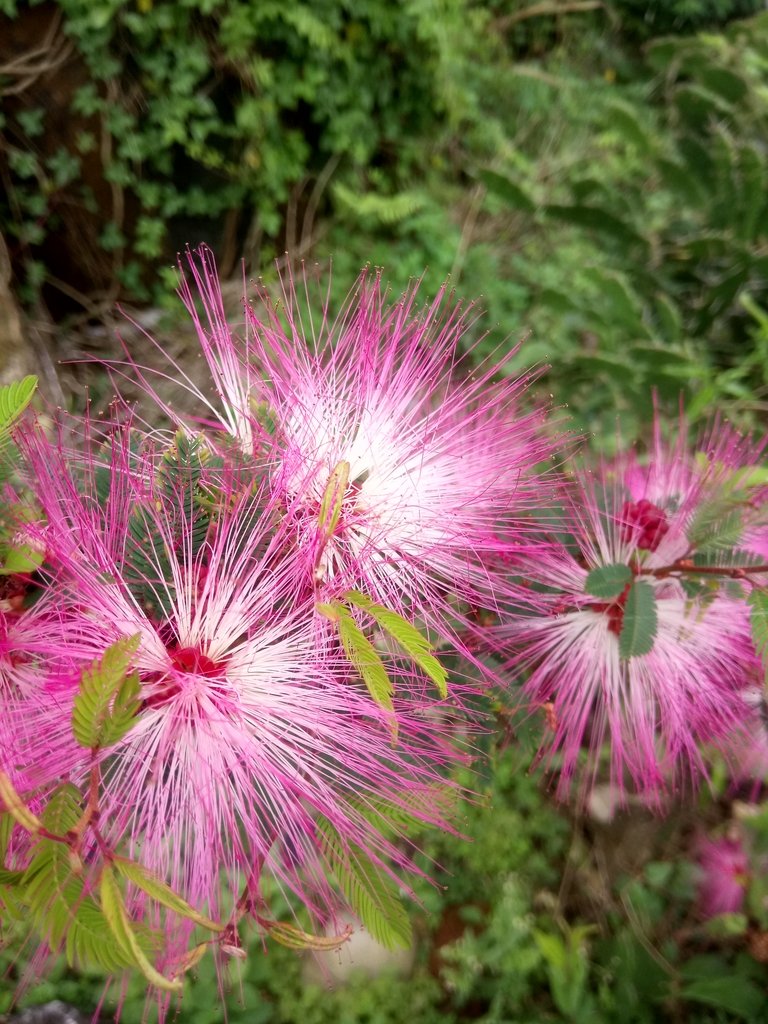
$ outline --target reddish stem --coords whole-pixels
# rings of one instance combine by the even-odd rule
[[[692,560],[683,558],[678,560],[670,565],[653,569],[651,568],[640,567],[636,570],[639,575],[651,575],[657,578],[663,578],[678,573],[682,573],[724,576],[735,579],[741,579],[754,574],[768,573],[768,564],[735,567],[721,566],[696,566]]]

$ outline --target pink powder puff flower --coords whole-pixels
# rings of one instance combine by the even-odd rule
[[[269,495],[221,470],[195,480],[217,507],[209,521],[200,520],[183,474],[160,483],[157,458],[134,451],[131,432],[118,430],[100,453],[79,456],[47,441],[40,431],[29,431],[22,442],[31,470],[30,482],[47,520],[46,538],[51,561],[58,567],[49,592],[69,610],[68,634],[61,642],[97,656],[120,637],[141,636],[135,663],[141,677],[143,709],[132,731],[103,757],[99,823],[106,840],[167,880],[188,902],[215,917],[230,910],[237,880],[247,883],[252,906],[258,906],[261,878],[270,877],[307,907],[318,924],[332,923],[341,898],[332,890],[316,824],[321,818],[388,872],[388,861],[412,871],[409,855],[373,825],[376,807],[404,808],[422,820],[446,826],[433,794],[460,755],[446,737],[450,725],[417,699],[395,702],[399,738],[393,745],[392,716],[379,707],[354,677],[336,642],[318,627],[312,600],[302,599],[286,524]],[[44,723],[47,741],[40,755],[52,776],[70,741],[70,714],[41,718],[38,706],[30,703],[31,729]],[[186,920],[169,922],[164,964],[179,962],[193,925]],[[85,750],[78,777],[84,783],[89,762]]]
[[[608,488],[613,482],[627,493],[621,514],[626,533],[634,538],[638,548],[647,552],[647,563],[651,566],[665,565],[686,557],[709,538],[719,518],[727,529],[731,547],[736,548],[740,536],[745,542],[761,522],[765,523],[768,511],[765,499],[764,473],[761,464],[768,437],[756,442],[716,420],[702,437],[691,439],[685,418],[681,415],[673,439],[666,437],[658,412],[654,420],[652,442],[647,457],[641,461],[635,450],[619,456],[602,470]]]
[[[691,781],[706,771],[699,744],[726,736],[752,716],[748,695],[759,668],[750,636],[749,609],[741,598],[706,588],[694,597],[685,592],[681,571],[669,567],[690,550],[684,531],[694,513],[686,495],[676,509],[665,502],[662,488],[625,486],[621,460],[603,469],[598,480],[583,472],[576,475],[566,505],[563,530],[573,537],[569,545],[554,543],[521,571],[540,590],[541,611],[501,627],[500,634],[514,649],[509,666],[529,673],[523,689],[533,705],[546,709],[550,736],[545,748],[562,756],[560,792],[565,795],[586,749],[586,785],[597,773],[602,745],[609,743],[610,782],[621,791],[630,779],[639,792],[651,797],[680,782]],[[623,657],[620,642],[630,591],[639,586],[653,610],[655,629],[651,642]],[[590,572],[617,565],[626,578],[609,596],[599,597],[588,591]],[[645,499],[657,510],[639,505]]]
[[[452,595],[481,608],[494,606],[494,579],[500,558],[515,553],[525,534],[525,518],[547,501],[547,488],[533,467],[552,457],[553,445],[541,432],[542,415],[520,409],[532,376],[505,377],[505,360],[487,361],[473,371],[459,348],[472,326],[471,310],[448,309],[444,290],[425,310],[417,309],[417,288],[390,303],[378,275],[364,271],[338,317],[331,319],[327,295],[315,315],[308,280],[282,282],[282,301],[274,304],[264,295],[258,311],[246,305],[246,336],[237,338],[227,324],[212,256],[204,249],[188,259],[192,281],[185,279],[180,292],[192,316],[220,401],[216,403],[186,380],[201,405],[246,451],[264,453],[271,462],[272,487],[291,516],[306,560],[308,581],[341,589],[356,587],[387,606],[420,614],[441,626]],[[196,310],[196,296],[202,298],[203,314]]]
[[[716,839],[704,838],[697,843],[696,858],[699,869],[699,878],[697,896],[697,906],[703,917],[710,918],[722,914],[740,912],[743,908],[750,871],[748,858],[739,838],[720,837]]]

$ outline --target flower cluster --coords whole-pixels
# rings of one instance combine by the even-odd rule
[[[740,734],[761,737],[762,657],[768,648],[767,477],[759,464],[762,448],[719,424],[697,445],[684,427],[668,442],[658,423],[647,458],[625,453],[592,469],[568,465],[563,439],[528,395],[533,376],[511,377],[505,359],[478,361],[466,343],[475,321],[444,294],[420,309],[416,288],[393,302],[376,274],[364,272],[338,315],[290,279],[276,302],[261,293],[238,333],[228,324],[211,256],[190,253],[182,287],[212,387],[197,387],[180,367],[113,366],[114,374],[136,375],[171,429],[146,428],[122,401],[105,420],[21,417],[8,389],[0,393],[0,446],[13,428],[14,459],[7,462],[0,535],[0,907],[30,919],[54,952],[63,950],[71,962],[140,968],[155,990],[172,993],[204,952],[241,957],[244,925],[288,946],[326,948],[344,941],[349,910],[385,945],[409,944],[409,923],[399,895],[417,873],[417,835],[426,825],[449,830],[454,769],[472,754],[484,694],[545,711],[543,750],[565,796],[576,776],[586,788],[604,769],[620,795],[632,787],[653,798],[706,775],[708,744],[733,753]],[[188,417],[156,392],[154,374],[174,378],[196,405]]]
[[[621,792],[628,784],[653,799],[705,775],[707,743],[733,753],[740,745],[733,736],[763,726],[759,719],[762,669],[753,638],[754,627],[765,630],[764,584],[768,570],[754,544],[766,520],[765,475],[759,463],[764,444],[752,444],[721,425],[697,444],[690,443],[684,422],[672,443],[665,443],[657,420],[652,450],[643,461],[634,451],[603,462],[596,470],[577,468],[564,484],[557,541],[544,537],[538,557],[526,559],[521,571],[536,589],[540,608],[532,613],[513,615],[499,630],[513,669],[525,672],[525,691],[531,703],[547,709],[550,754],[559,753],[561,793],[581,768],[586,786],[599,770],[603,751],[608,748],[610,782]]]
[[[216,403],[195,392],[207,419],[173,417],[172,432],[148,431],[118,402],[112,422],[58,418],[54,428],[28,413],[16,430],[18,488],[26,510],[8,493],[30,569],[10,575],[22,590],[0,613],[0,797],[11,829],[0,848],[10,901],[27,908],[52,949],[111,968],[133,963],[158,989],[171,991],[202,951],[240,955],[242,925],[254,922],[263,935],[293,946],[323,947],[344,940],[347,907],[386,945],[409,943],[409,925],[398,894],[414,871],[415,832],[427,825],[450,830],[451,777],[466,757],[476,725],[463,700],[497,680],[478,654],[477,608],[492,608],[507,583],[507,554],[521,550],[531,509],[549,485],[536,467],[554,454],[537,412],[522,408],[529,378],[505,378],[503,362],[470,370],[458,346],[471,321],[443,297],[419,311],[415,291],[390,304],[377,277],[364,274],[338,318],[305,323],[292,284],[279,306],[248,307],[244,337],[227,327],[211,259],[205,250],[188,261],[204,311],[198,314],[188,285],[183,289],[218,393]],[[275,896],[293,908],[293,920],[274,918]],[[62,869],[72,881],[52,896]]]

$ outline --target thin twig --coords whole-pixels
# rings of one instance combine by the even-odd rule
[[[522,21],[537,17],[556,17],[564,14],[588,12],[603,7],[603,0],[570,0],[564,3],[551,2],[551,0],[546,0],[527,8],[512,12],[496,19],[492,23],[494,28],[500,31],[505,31]]]

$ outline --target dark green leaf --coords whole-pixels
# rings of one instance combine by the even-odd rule
[[[755,648],[763,664],[766,680],[768,680],[768,591],[761,589],[753,589],[749,596],[748,601],[750,608],[750,618],[752,637]]]
[[[616,563],[596,568],[588,573],[585,584],[585,592],[591,595],[602,598],[611,598],[620,595],[627,585],[632,582],[633,576],[632,572],[626,564]]]
[[[478,172],[478,176],[489,192],[503,199],[513,208],[528,213],[533,213],[536,208],[535,204],[520,186],[507,177],[490,170],[482,170]]]
[[[624,608],[622,625],[619,640],[620,657],[624,660],[649,653],[653,647],[657,629],[657,610],[654,590],[650,583],[643,581],[635,581],[630,588]]]
[[[646,243],[631,226],[608,211],[598,207],[583,205],[549,205],[544,208],[544,212],[548,217],[591,230],[610,235],[623,243],[628,244],[640,245],[646,247]]]
[[[768,1002],[760,988],[747,978],[741,977],[736,981],[731,973],[720,977],[704,978],[689,983],[684,986],[681,993],[683,998],[727,1011],[746,1021],[753,1022],[766,1019],[768,1012]]]

